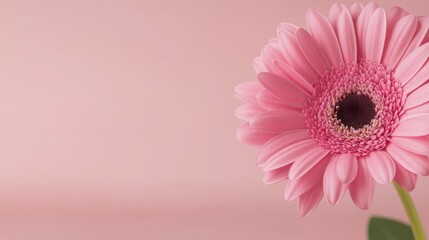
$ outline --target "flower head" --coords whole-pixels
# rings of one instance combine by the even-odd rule
[[[298,199],[298,210],[302,217],[312,212],[324,196],[330,204],[335,205],[348,189],[354,204],[364,210],[371,205],[376,183],[385,184],[394,181],[410,192],[415,187],[417,175],[429,176],[429,83],[429,17],[420,17],[410,14],[401,8],[396,7],[386,11],[374,3],[363,4],[355,3],[349,8],[342,4],[333,4],[327,18],[313,8],[307,11],[307,30],[288,23],[279,24],[277,38],[271,39],[254,62],[259,81],[241,83],[236,89],[236,96],[246,103],[237,109],[236,115],[247,122],[236,133],[240,141],[261,147],[257,157],[257,164],[264,172],[264,182],[268,184],[286,181],[285,200]]]

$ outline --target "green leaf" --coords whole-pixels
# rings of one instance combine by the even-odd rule
[[[369,240],[412,240],[414,239],[411,227],[407,224],[386,218],[376,217],[371,217],[369,224]]]

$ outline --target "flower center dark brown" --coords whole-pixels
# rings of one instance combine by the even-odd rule
[[[341,121],[341,123],[348,127],[352,127],[355,129],[359,129],[371,123],[371,121],[376,115],[375,109],[375,105],[372,101],[371,98],[365,95],[353,93],[349,93],[351,94],[346,95],[344,99],[340,100],[337,105],[336,112],[337,119]]]

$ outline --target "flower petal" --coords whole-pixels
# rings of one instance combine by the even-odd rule
[[[247,123],[238,128],[236,134],[238,140],[243,143],[251,145],[255,145],[259,146],[264,144],[272,138],[278,135],[280,133],[260,131],[261,130],[250,127],[248,123]]]
[[[296,35],[298,41],[301,47],[301,48],[307,59],[319,75],[321,75],[331,68],[329,61],[324,53],[320,48],[317,43],[311,35],[305,30],[301,28],[297,30]]]
[[[323,185],[324,193],[325,197],[330,204],[332,205],[336,205],[340,199],[344,194],[348,187],[348,185],[341,182],[336,173],[336,169],[337,161],[340,159],[336,158],[331,159],[331,160],[326,168],[323,178]]]
[[[389,154],[388,154],[383,151],[373,151],[368,155],[367,160],[368,169],[371,174],[375,180],[381,184],[383,184],[390,183],[393,179],[395,175],[396,170],[394,161]]]
[[[323,197],[323,187],[322,182],[320,182],[307,192],[301,195],[298,200],[298,212],[301,217],[304,217],[313,212],[320,202]]]
[[[274,66],[276,66],[279,70],[281,72],[281,76],[284,76],[284,78],[292,81],[298,85],[311,96],[313,94],[314,90],[313,86],[306,80],[293,68],[289,65],[283,62],[275,60],[274,62]]]
[[[356,22],[359,15],[364,7],[364,5],[363,4],[359,2],[356,2],[352,4],[349,9],[351,15],[353,20],[353,24],[354,23]]]
[[[398,164],[396,164],[396,172],[395,181],[403,188],[408,191],[412,191],[415,187],[417,179],[417,175],[407,170],[400,165]]]
[[[339,42],[342,52],[344,60],[347,63],[357,62],[357,46],[355,29],[353,23],[352,17],[348,11],[343,11],[338,18],[338,23],[337,34]]]
[[[365,42],[366,50],[366,58],[377,63],[381,62],[381,57],[382,57],[385,40],[386,34],[386,16],[384,11],[382,8],[378,8],[373,14],[369,22],[366,35],[366,44]]]
[[[392,30],[391,36],[387,40],[386,38],[387,43],[382,62],[388,69],[394,69],[401,58],[404,54],[411,40],[414,35],[417,25],[417,18],[412,15],[407,15],[399,20]]]
[[[392,134],[392,136],[397,136],[412,137],[428,135],[429,133],[429,113],[425,113],[427,114],[420,114],[408,116],[404,118],[399,121],[398,125]]]
[[[257,74],[261,73],[262,72],[267,72],[267,69],[264,64],[261,57],[256,57],[253,62],[253,66]]]
[[[284,195],[285,201],[289,201],[293,200],[311,190],[314,186],[322,181],[323,175],[327,165],[328,161],[321,161],[313,168],[306,174],[302,177],[293,181],[288,180],[286,184]]]
[[[311,83],[318,80],[320,76],[317,73],[310,65],[300,47],[295,35],[288,32],[281,32],[279,36],[280,42],[280,49],[282,53],[288,64],[298,72],[302,76]]]
[[[282,22],[284,23],[280,23],[277,29],[277,35],[279,36],[281,32],[286,32],[292,34],[292,35],[295,34],[295,33],[298,28],[299,27],[295,25],[287,22]]]
[[[425,84],[407,96],[406,103],[405,101],[404,108],[405,110],[410,109],[423,104],[429,101],[429,84]]]
[[[353,154],[338,154],[338,159],[336,162],[336,173],[341,182],[346,184],[352,182],[355,178],[357,174],[358,169],[358,165],[356,156]]]
[[[347,6],[341,3],[334,3],[331,7],[329,12],[328,17],[330,23],[335,31],[337,31],[338,30],[337,25],[338,17],[343,11],[347,11],[348,12]]]
[[[429,113],[429,102],[428,102],[414,108],[406,110],[403,114],[403,117],[406,117],[414,115],[426,114]]]
[[[250,104],[245,104],[241,106],[237,108],[236,107],[235,113],[237,117],[245,121],[247,121],[249,120],[256,115],[260,114],[260,113],[264,112],[264,110],[260,108],[254,106]]]
[[[378,5],[373,2],[371,2],[366,5],[362,10],[357,19],[356,24],[356,32],[358,51],[358,56],[361,57],[365,57],[366,51],[365,52],[366,46],[365,47],[366,42],[366,38],[367,30],[371,17],[376,9],[378,8]]]
[[[269,159],[276,153],[280,150],[290,145],[305,139],[310,139],[310,136],[306,130],[301,129],[299,130],[294,130],[285,132],[272,139],[264,145],[260,149],[256,159],[257,159],[257,165],[258,167],[262,167],[266,162]]]
[[[374,180],[369,172],[367,165],[367,162],[365,158],[360,158],[362,159],[358,159],[358,164],[359,166],[357,175],[355,179],[349,186],[349,191],[350,195],[356,206],[364,210],[369,208],[372,202],[373,196],[375,189],[375,184]]]
[[[429,162],[428,157],[420,155],[413,153],[395,145],[396,144],[388,144],[386,148],[386,150],[391,157],[399,164],[411,172],[421,175],[425,176],[429,175]]]
[[[387,12],[387,30],[386,39],[389,39],[393,36],[392,35],[393,28],[399,20],[407,15],[409,13],[402,8],[398,7],[392,7],[394,8],[390,8]]]
[[[326,18],[319,12],[313,9],[309,9],[307,12],[307,24],[309,29],[312,34],[316,39],[322,49],[325,53],[331,64],[331,65],[336,66],[343,62],[341,50],[335,33],[332,27]]]
[[[390,39],[394,27],[400,19],[409,14],[403,9],[399,7],[392,7],[394,8],[390,8],[387,13],[387,30],[386,39]]]
[[[305,129],[306,127],[305,116],[301,113],[294,111],[285,110],[283,111],[267,111],[257,115],[249,121],[250,126],[256,129],[260,129],[267,132],[282,132],[290,130],[301,129]]]
[[[300,141],[287,146],[277,152],[269,158],[266,162],[263,167],[263,171],[270,171],[284,166],[294,162],[298,159],[305,157],[309,154],[308,152],[318,147],[318,146],[314,139],[307,139]]]
[[[419,70],[420,70],[427,60],[429,56],[429,43],[427,43],[419,47],[412,52],[401,62],[399,64],[395,72],[395,77],[404,85],[414,77]]]
[[[269,91],[276,96],[285,101],[292,107],[302,108],[307,99],[308,95],[301,87],[294,82],[290,80],[284,79],[276,75],[269,73],[265,73],[263,72],[258,75],[259,82]]]
[[[263,183],[268,185],[271,184],[277,183],[281,181],[286,180],[288,177],[289,172],[291,165],[286,165],[286,166],[276,169],[275,169],[271,171],[265,172],[263,179]]]
[[[244,102],[251,104],[255,106],[259,107],[259,105],[256,98],[257,93],[265,89],[263,87],[259,82],[255,81],[248,81],[250,82],[245,82],[240,84],[235,88],[235,92],[234,93],[236,97]]]
[[[429,63],[428,60],[425,64],[417,73],[412,79],[407,82],[403,88],[404,92],[404,94],[408,94],[416,89],[425,83],[429,78]]]
[[[421,155],[428,156],[429,154],[429,147],[428,149],[429,144],[429,140],[428,136],[414,137],[398,137],[394,136],[390,138],[390,142],[391,142],[396,145],[407,150],[415,153]]]
[[[273,66],[273,61],[275,60],[286,61],[278,47],[278,44],[271,41],[270,43],[266,44],[261,53],[261,59],[265,66],[268,71],[275,74],[279,74]]]
[[[289,177],[290,180],[294,180],[301,177],[302,176],[306,173],[320,161],[331,151],[323,148],[318,147],[307,151],[309,152],[305,154],[305,157],[299,158],[297,158],[295,162],[293,164],[290,170]]]
[[[428,32],[429,28],[429,16],[424,16],[426,17],[421,17],[418,22],[416,33],[414,36],[405,53],[404,56],[406,56],[409,54],[422,44],[423,40]]]
[[[256,97],[259,104],[259,105],[268,110],[273,111],[279,111],[288,110],[300,112],[302,111],[302,109],[289,106],[287,103],[274,95],[267,90],[263,90],[258,93]]]

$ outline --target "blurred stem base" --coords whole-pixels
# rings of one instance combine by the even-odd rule
[[[393,184],[400,198],[409,219],[412,230],[414,236],[414,240],[426,240],[425,234],[419,217],[413,202],[409,193],[398,185],[395,181]]]

